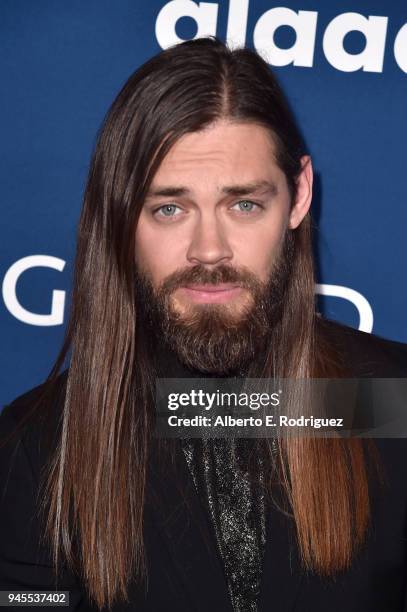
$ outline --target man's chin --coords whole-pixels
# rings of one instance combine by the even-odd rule
[[[224,319],[226,323],[235,324],[244,318],[253,306],[253,300],[248,298],[222,303],[191,302],[175,299],[170,300],[170,308],[172,313],[178,320],[187,322],[191,319],[195,320],[200,317],[212,317],[218,321]]]
[[[243,370],[247,364],[254,359],[266,330],[266,326],[255,325],[257,320],[252,311],[237,315],[218,305],[206,304],[195,307],[182,314],[169,311],[165,323],[161,328],[162,338],[177,355],[181,362],[191,369],[210,374],[225,375]]]

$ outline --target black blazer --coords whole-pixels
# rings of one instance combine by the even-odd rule
[[[350,570],[332,579],[323,579],[302,569],[299,560],[293,521],[273,506],[267,513],[267,537],[259,608],[259,612],[406,612],[407,566],[406,514],[407,508],[407,439],[375,439],[387,473],[387,484],[384,492],[377,488],[372,489],[372,525],[363,550],[355,559]],[[225,579],[211,526],[196,493],[180,448],[176,455],[176,469],[173,473],[167,462],[156,460],[154,440],[148,475],[148,500],[146,505],[144,530],[149,578],[147,594],[130,581],[129,604],[119,603],[113,607],[114,612],[132,610],[136,612],[232,612]],[[55,586],[49,551],[40,544],[40,532],[36,514],[36,499],[41,468],[47,460],[48,452],[42,442],[43,436],[42,425],[32,421],[20,437],[0,450],[0,590],[53,590]],[[332,341],[343,347],[348,364],[352,365],[354,376],[407,377],[407,345],[383,339],[322,319],[321,324]],[[40,390],[36,387],[7,406],[0,415],[0,437],[6,436],[32,403]],[[70,591],[70,610],[85,611],[97,610],[89,604],[85,591],[77,576],[65,569],[57,586],[59,590]],[[48,425],[56,431],[62,407],[60,398],[55,404],[55,411]],[[66,370],[59,378],[62,391],[66,376]]]

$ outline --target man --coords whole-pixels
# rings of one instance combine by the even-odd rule
[[[405,515],[407,507],[405,445],[403,440],[378,440],[375,446],[360,439],[295,437],[276,441],[182,439],[167,443],[154,437],[154,386],[156,377],[304,378],[406,376],[407,347],[327,321],[315,314],[311,233],[312,163],[280,88],[266,63],[250,50],[229,50],[219,40],[208,38],[183,43],[152,58],[131,76],[106,116],[95,150],[79,227],[72,311],[65,344],[46,384],[17,399],[1,414],[2,436],[8,435],[18,420],[19,430],[2,448],[2,495],[0,584],[4,590],[68,589],[71,609],[210,611],[404,610],[406,574]],[[58,374],[70,349],[70,367]]]

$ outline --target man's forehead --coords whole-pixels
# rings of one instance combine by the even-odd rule
[[[184,134],[174,142],[164,156],[157,171],[158,175],[170,176],[174,173],[200,172],[204,168],[212,172],[218,169],[230,177],[234,177],[234,171],[238,173],[239,180],[244,175],[245,181],[257,178],[258,170],[277,165],[275,144],[269,130],[256,124],[219,122],[201,130]]]

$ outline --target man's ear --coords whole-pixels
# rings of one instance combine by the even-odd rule
[[[295,201],[290,212],[288,226],[289,229],[294,229],[298,227],[311,206],[312,196],[313,172],[311,158],[309,155],[301,157],[302,170],[297,180],[297,193]]]

